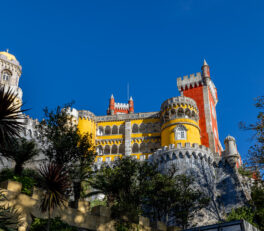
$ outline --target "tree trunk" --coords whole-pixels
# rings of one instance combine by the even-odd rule
[[[80,198],[81,192],[81,182],[77,181],[79,182],[74,182],[73,184],[74,200],[72,204],[72,207],[77,209],[78,207],[78,203]]]
[[[20,164],[16,164],[14,170],[15,175],[17,176],[21,176],[23,169],[22,165]]]

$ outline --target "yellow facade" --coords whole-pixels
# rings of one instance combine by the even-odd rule
[[[162,125],[161,138],[161,146],[169,146],[170,144],[174,144],[175,146],[179,143],[183,144],[188,143],[192,144],[194,143],[201,144],[200,131],[198,122],[195,121],[190,119],[184,118],[181,118],[177,119],[171,120],[166,123]],[[175,134],[175,130],[179,125],[184,126],[186,129],[186,139],[177,139]]]
[[[88,112],[82,111],[80,116],[78,125],[81,132],[82,133],[88,132],[93,134],[93,141],[97,153],[96,162],[108,162],[113,161],[117,158],[121,157],[127,153],[137,159],[141,160],[146,159],[162,146],[168,146],[172,144],[176,146],[179,142],[184,146],[185,143],[196,143],[200,145],[201,141],[199,125],[199,113],[196,104],[191,99],[184,97],[175,97],[165,101],[162,105],[161,111],[156,112],[121,114],[101,116],[96,116],[87,111]],[[176,131],[178,126],[184,127],[184,139],[179,139]]]
[[[83,134],[88,133],[92,135],[92,142],[93,146],[95,144],[96,130],[96,124],[94,120],[87,118],[83,118],[79,117],[78,122],[78,127],[81,133]]]

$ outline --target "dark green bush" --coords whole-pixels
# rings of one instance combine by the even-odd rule
[[[57,218],[51,219],[51,225],[50,230],[63,231],[78,231],[78,229],[74,227],[70,226],[67,224],[61,221],[59,217],[55,217]],[[42,231],[46,230],[47,225],[48,221],[48,219],[45,219],[35,218],[30,227],[29,231]]]
[[[2,182],[8,180],[12,180],[20,182],[22,184],[22,188],[21,192],[26,194],[27,195],[32,195],[34,186],[39,187],[40,187],[41,178],[39,174],[35,171],[31,169],[24,169],[21,175],[20,176],[16,176],[13,169],[4,169],[0,174],[0,182]]]

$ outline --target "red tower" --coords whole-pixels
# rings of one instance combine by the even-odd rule
[[[204,59],[204,63],[202,67],[202,74],[197,72],[196,77],[193,73],[190,77],[186,76],[177,79],[177,86],[182,95],[193,99],[196,101],[199,111],[199,126],[201,130],[201,141],[202,145],[209,147],[212,151],[220,154],[223,149],[219,140],[217,122],[217,117],[215,108],[218,101],[217,92],[216,88],[210,77],[210,68]]]
[[[131,96],[128,103],[129,103],[129,113],[134,113],[134,104],[132,96]]]
[[[131,96],[128,102],[129,103],[116,103],[114,99],[113,94],[112,94],[110,99],[109,102],[109,106],[107,110],[107,115],[123,114],[127,114],[134,113],[134,103],[132,98]]]

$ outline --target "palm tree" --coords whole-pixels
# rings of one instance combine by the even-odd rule
[[[15,167],[14,172],[16,176],[21,175],[21,174],[23,170],[23,165],[37,155],[38,155],[39,151],[36,146],[36,143],[32,140],[27,140],[24,138],[14,138],[12,142],[13,143],[7,143],[6,145],[0,146],[0,151],[4,157],[5,157],[14,161],[15,163]]]
[[[0,143],[1,145],[7,142],[9,142],[10,143],[13,137],[19,136],[20,131],[23,129],[23,124],[24,126],[23,119],[24,117],[22,113],[23,112],[27,111],[25,110],[21,110],[21,105],[20,105],[14,102],[16,101],[17,95],[12,92],[11,88],[5,89],[4,87],[0,87]]]
[[[42,212],[48,212],[48,225],[47,230],[49,231],[50,229],[50,223],[51,213],[55,208],[59,207],[63,207],[65,202],[67,193],[70,187],[70,183],[69,182],[67,173],[63,170],[64,168],[53,162],[48,163],[48,164],[41,166],[39,171],[41,175],[43,178],[42,186],[45,191],[43,199],[42,199],[40,208]]]

